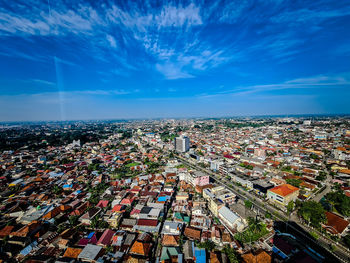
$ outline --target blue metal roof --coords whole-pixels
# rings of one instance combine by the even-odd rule
[[[195,254],[196,262],[199,263],[206,263],[206,253],[205,249],[201,249],[196,247],[195,250]]]

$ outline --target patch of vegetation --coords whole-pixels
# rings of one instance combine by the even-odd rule
[[[338,191],[327,193],[325,197],[325,202],[327,202],[330,206],[332,211],[336,211],[343,215],[347,217],[350,216],[350,198],[344,194],[346,193],[340,189],[336,190]]]
[[[244,163],[241,163],[240,166],[247,169],[252,170],[253,170],[254,167],[252,165]]]
[[[298,179],[286,179],[286,182],[291,185],[299,188],[301,183],[302,183],[302,180]]]
[[[134,162],[130,163],[124,166],[129,168],[132,167],[139,165],[141,164],[137,162]]]
[[[240,262],[238,257],[237,253],[234,248],[230,247],[229,245],[225,245],[224,249],[221,251],[226,254],[230,263],[238,263]]]
[[[247,208],[251,209],[253,205],[253,203],[249,200],[245,200],[244,203],[246,208]]]
[[[248,227],[244,232],[240,233],[238,233],[234,236],[236,240],[237,240],[243,243],[255,242],[256,241],[265,235],[269,233],[269,232],[266,227],[266,225],[256,218],[249,217],[248,220]]]
[[[310,234],[316,241],[319,237],[317,233],[313,231],[311,231]]]
[[[209,240],[207,240],[207,241],[199,243],[198,245],[197,243],[197,247],[201,248],[205,248],[206,250],[210,252],[211,251],[215,249],[215,243],[213,241]]]
[[[320,227],[320,224],[325,222],[326,220],[325,211],[323,207],[320,203],[313,201],[307,201],[303,203],[302,202],[301,206],[298,211],[299,216],[300,216],[306,221],[314,227]]]

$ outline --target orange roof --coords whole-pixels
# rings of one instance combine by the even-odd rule
[[[162,245],[165,246],[177,246],[179,245],[178,240],[179,242],[179,236],[169,235],[164,235],[162,241]]]
[[[0,230],[0,238],[3,238],[7,236],[11,233],[14,228],[14,226],[9,226],[11,225],[7,226],[6,226]]]
[[[337,147],[336,149],[340,151],[344,151],[345,152],[346,151],[345,147]]]
[[[210,252],[210,263],[220,263],[220,261],[217,254],[213,252]]]
[[[150,243],[144,243],[137,241],[136,240],[132,247],[130,251],[130,253],[135,254],[146,256],[148,255],[150,251],[151,245]]]
[[[72,258],[76,259],[78,256],[82,251],[82,249],[78,248],[74,248],[68,247],[65,252],[63,256],[64,257]]]
[[[339,173],[350,174],[350,169],[342,169],[338,171],[341,172]]]
[[[37,221],[32,221],[31,223],[14,232],[13,231],[10,235],[14,236],[25,237],[31,232],[35,230],[39,227],[40,227],[41,223]]]
[[[55,217],[61,212],[60,207],[55,207],[54,209],[50,211],[42,217],[44,218],[42,219],[50,219]]]
[[[193,239],[200,240],[201,234],[201,230],[191,227],[186,227],[184,233],[185,236]]]
[[[278,186],[277,186],[269,190],[270,191],[274,193],[284,197],[284,196],[288,196],[290,194],[294,193],[294,192],[299,190],[300,189],[289,184],[283,184]]]
[[[254,255],[251,253],[246,254],[242,255],[242,262],[247,263],[257,263],[255,262],[264,263],[271,263],[271,256],[267,253],[264,251],[262,251],[255,255]]]

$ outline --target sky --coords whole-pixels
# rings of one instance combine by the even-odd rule
[[[14,1],[0,0],[0,121],[64,120],[193,117],[214,117],[260,115],[323,114],[350,114],[350,5],[348,0],[293,0],[289,1],[275,0],[247,1],[243,0],[215,1],[111,1],[47,0],[43,1],[19,0]]]

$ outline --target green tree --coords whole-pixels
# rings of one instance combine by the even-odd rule
[[[350,234],[346,235],[343,239],[344,242],[347,247],[350,248],[350,235],[348,235]]]
[[[69,220],[69,224],[72,226],[75,226],[77,224],[79,217],[80,216],[71,216],[67,219]]]
[[[325,222],[326,220],[325,211],[323,207],[320,203],[313,201],[305,201],[301,206],[298,212],[299,216],[300,216],[306,221],[310,224],[315,227],[319,227],[321,223]]]
[[[225,245],[224,249],[221,251],[226,254],[228,258],[230,263],[239,263],[238,255],[237,254],[234,248],[231,247],[227,245]]]
[[[302,181],[299,179],[286,179],[286,182],[289,184],[299,188],[300,185]]]
[[[290,201],[287,205],[287,212],[289,217],[290,215],[293,211],[295,206],[294,203],[294,201]]]
[[[251,231],[255,234],[261,232],[264,227],[264,226],[261,221],[261,219],[260,221],[257,217],[253,218],[255,217],[248,217],[248,226]]]
[[[272,215],[268,212],[265,213],[265,218],[270,219],[272,218]]]
[[[332,209],[340,213],[345,216],[350,216],[350,198],[344,194],[346,193],[340,189],[338,189],[334,192],[331,192],[326,195],[325,197],[327,202],[331,205]]]
[[[246,208],[251,209],[253,205],[253,203],[249,200],[245,200],[244,203]]]
[[[199,244],[198,245],[199,248],[204,248],[210,252],[210,251],[214,250],[215,246],[215,243],[213,241],[209,240],[206,241]]]

